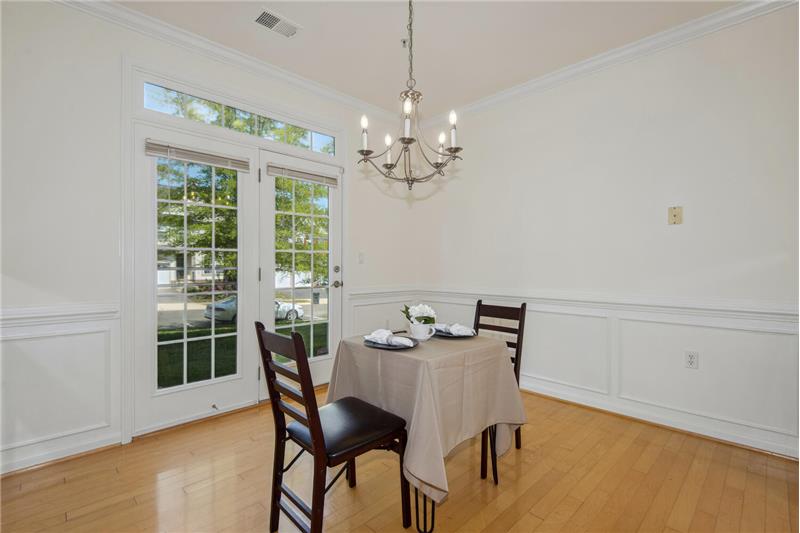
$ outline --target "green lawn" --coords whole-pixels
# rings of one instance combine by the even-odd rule
[[[237,336],[198,340],[191,338],[211,334],[209,322],[209,326],[201,325],[188,328],[187,351],[187,383],[211,379],[211,343],[215,342],[215,376],[219,377],[236,374],[236,352]],[[183,384],[183,342],[158,346],[158,388],[166,388]],[[294,326],[294,330],[301,334],[311,357],[329,354],[328,339],[328,323],[314,323],[314,337],[311,341],[311,323],[297,321]],[[158,332],[158,341],[176,340],[183,338],[183,329],[165,329]],[[217,321],[215,331],[217,335],[236,332],[236,323],[225,323]],[[291,322],[277,321],[276,332],[288,336],[292,330]]]
[[[311,325],[307,323],[295,322],[294,330],[302,336],[310,357],[325,355],[329,353],[328,340],[328,323],[314,323],[314,333],[313,344],[310,339],[311,331]],[[291,324],[283,323],[287,325],[280,324],[284,321],[279,321],[276,325],[276,332],[283,335],[288,335],[292,332]]]
[[[159,345],[158,350],[158,388],[165,388],[183,384],[183,343],[173,343],[175,344]],[[211,347],[212,339],[199,340],[187,342],[187,383],[191,383],[211,379]],[[215,376],[220,377],[236,374],[236,354],[237,336],[214,338],[215,348]]]

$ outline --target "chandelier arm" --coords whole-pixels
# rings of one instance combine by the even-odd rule
[[[368,159],[367,162],[369,162],[378,172],[380,174],[384,177],[388,179],[391,179],[401,181],[405,181],[401,178],[398,178],[394,176],[391,172],[391,170],[387,171],[382,170],[381,168],[376,165],[373,161]]]
[[[417,119],[418,119],[415,123],[415,129],[418,137],[425,145],[431,151],[436,155],[440,155],[445,157],[449,157],[451,155],[447,152],[441,152],[434,148],[428,143],[426,138],[423,133],[420,129],[419,125],[421,117],[418,104],[417,109]]]
[[[437,169],[436,165],[432,162],[430,160],[427,156],[423,147],[422,143],[418,143],[418,150],[422,157],[428,165],[432,168]],[[443,164],[442,167],[444,166]]]

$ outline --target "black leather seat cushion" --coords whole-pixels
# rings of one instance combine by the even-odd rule
[[[330,463],[336,464],[341,457],[353,450],[403,429],[406,424],[403,419],[395,415],[354,397],[346,397],[319,408],[320,420],[325,442],[326,451]],[[287,425],[287,431],[292,438],[310,448],[311,444],[310,430],[296,420]]]

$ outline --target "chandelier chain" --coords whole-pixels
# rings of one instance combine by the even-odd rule
[[[409,0],[409,13],[407,29],[408,30],[409,70],[408,69],[409,78],[407,82],[407,86],[409,89],[413,89],[416,83],[413,74],[413,5],[412,0]]]

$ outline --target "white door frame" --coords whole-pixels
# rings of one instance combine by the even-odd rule
[[[329,304],[329,355],[310,357],[309,362],[314,385],[329,383],[336,349],[342,334],[343,294],[342,286],[333,288],[334,281],[342,282],[342,221],[343,217],[342,200],[342,169],[337,165],[321,163],[262,149],[260,153],[261,197],[260,243],[262,272],[260,294],[261,305],[260,314],[261,319],[268,328],[274,326],[274,276],[275,262],[274,258],[275,184],[274,177],[268,175],[266,171],[267,165],[271,164],[328,176],[335,176],[339,186],[331,187],[329,199]],[[260,388],[260,400],[268,398],[265,383]],[[334,272],[335,266],[339,266],[339,272]]]
[[[136,292],[133,264],[135,257],[135,224],[136,206],[134,202],[135,163],[137,151],[134,132],[138,124],[159,126],[177,132],[190,133],[208,139],[257,150],[261,148],[314,161],[326,161],[342,169],[348,152],[346,130],[342,125],[308,113],[293,106],[283,106],[268,95],[245,99],[235,96],[235,89],[229,85],[209,78],[201,78],[178,65],[149,61],[123,54],[121,74],[122,97],[120,102],[122,122],[119,201],[121,216],[120,290],[121,416],[121,440],[123,444],[131,442],[134,432],[135,372],[134,347],[134,303]],[[181,118],[161,114],[144,108],[143,82],[155,83],[214,101],[248,110],[335,136],[336,142],[336,156],[331,157],[284,144]],[[347,224],[346,216],[343,212],[343,224]]]
[[[253,404],[258,401],[258,350],[250,326],[258,313],[258,192],[258,150],[152,125],[136,124],[134,128],[134,266],[133,270],[135,287],[133,333],[134,371],[133,436]],[[157,366],[156,349],[156,215],[155,158],[146,155],[144,145],[148,138],[175,145],[250,161],[250,172],[240,172],[237,185],[238,225],[238,249],[237,374],[209,381],[203,381],[160,390],[156,385]]]

